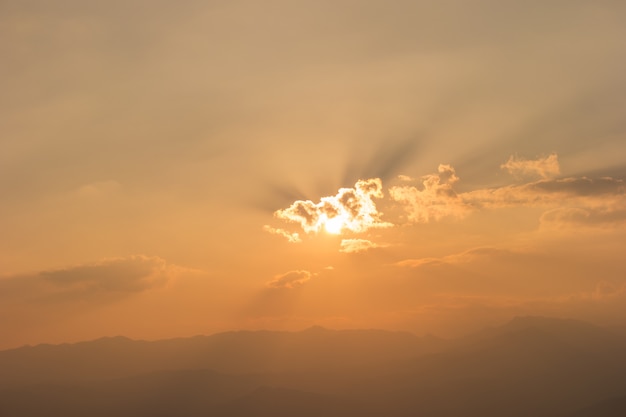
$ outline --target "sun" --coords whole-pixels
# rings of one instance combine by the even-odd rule
[[[344,218],[341,216],[337,216],[332,218],[328,219],[324,222],[324,228],[327,233],[331,234],[336,235],[340,234],[345,224]]]

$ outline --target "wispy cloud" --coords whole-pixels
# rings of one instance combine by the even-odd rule
[[[345,253],[354,253],[363,252],[371,249],[384,247],[388,245],[378,244],[366,239],[343,239],[341,242],[339,251]]]
[[[501,168],[506,170],[511,174],[518,178],[531,177],[551,178],[560,175],[560,168],[557,154],[554,153],[546,157],[533,160],[528,160],[515,156],[510,156],[506,163],[501,165]]]
[[[395,266],[414,268],[428,266],[452,265],[470,262],[478,258],[481,258],[497,256],[504,256],[512,253],[508,250],[489,247],[478,247],[460,253],[448,255],[441,257],[431,257],[412,259],[407,259],[396,263]]]
[[[121,186],[119,182],[112,180],[107,180],[103,181],[99,181],[85,184],[79,187],[74,191],[76,195],[85,198],[94,198],[106,196],[111,194],[119,190]]]
[[[158,257],[150,257],[142,255],[135,255],[125,258],[106,259],[96,263],[79,265],[61,269],[40,272],[39,277],[60,288],[87,291],[92,291],[102,290],[107,291],[136,292],[162,285],[169,280],[173,268],[167,264],[165,260]]]
[[[573,196],[592,196],[624,194],[626,188],[623,180],[606,177],[593,179],[585,177],[569,178],[547,180],[543,180],[527,184],[524,188],[530,191],[549,193],[558,193],[567,194]]]
[[[578,223],[595,224],[599,225],[603,223],[617,223],[626,220],[626,195],[623,181],[619,179],[607,178],[591,179],[583,177],[578,178],[546,179],[515,186],[509,186],[492,189],[475,190],[461,195],[462,199],[471,207],[475,209],[497,209],[511,207],[535,207],[547,209],[541,217],[543,225],[550,223],[558,223],[562,225]]]
[[[536,207],[553,205],[562,206],[570,204],[585,205],[592,205],[600,200],[607,201],[613,197],[619,197],[623,195],[623,184],[621,180],[607,179],[608,178],[596,180],[585,178],[564,178],[543,180],[517,185],[513,185],[488,189],[479,189],[464,193],[459,196],[467,206],[473,209],[490,209],[520,206],[532,206]]]
[[[314,274],[309,271],[305,270],[295,270],[283,274],[277,275],[271,280],[267,282],[267,286],[271,288],[281,288],[292,289],[296,287],[300,286],[310,280],[314,275]]]
[[[264,225],[263,230],[271,234],[277,235],[286,238],[289,242],[294,243],[301,242],[301,238],[297,232],[290,232],[286,230],[279,228],[274,228],[268,225]]]
[[[96,262],[77,265],[8,277],[0,279],[0,296],[15,299],[44,300],[69,302],[88,299],[109,299],[138,293],[155,288],[162,287],[175,277],[186,272],[199,272],[194,270],[167,263],[164,259],[155,256],[133,255],[128,257],[118,258],[108,258]]]
[[[544,212],[540,218],[541,226],[545,228],[560,228],[586,226],[614,226],[618,224],[626,222],[626,201],[622,201],[621,207],[579,208],[575,207],[557,208]]]

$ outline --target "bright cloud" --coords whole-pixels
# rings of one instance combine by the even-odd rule
[[[358,181],[353,188],[341,188],[336,195],[321,198],[317,203],[310,200],[297,200],[287,208],[274,212],[276,218],[299,225],[305,233],[316,233],[322,231],[332,234],[340,234],[344,232],[362,233],[371,228],[386,228],[402,222],[415,223],[426,223],[440,221],[446,218],[460,219],[475,211],[523,207],[540,208],[546,210],[541,219],[542,227],[563,227],[581,224],[592,226],[612,225],[626,222],[626,185],[623,180],[607,177],[596,178],[578,177],[551,178],[560,172],[558,156],[553,154],[546,157],[528,161],[512,155],[502,167],[517,176],[531,176],[538,177],[519,183],[490,188],[481,188],[460,193],[454,188],[460,179],[451,165],[440,164],[437,172],[414,179],[407,176],[398,176],[399,184],[388,189],[389,198],[406,213],[406,218],[382,221],[374,200],[384,198],[382,182],[377,178]],[[339,251],[346,253],[359,252],[381,246],[364,239],[343,239]],[[270,233],[282,236],[290,242],[301,242],[301,237],[298,233],[265,225],[264,230]]]
[[[407,186],[400,186],[392,187],[389,191],[391,198],[395,201],[403,204],[407,209],[408,220],[415,223],[426,223],[433,220],[437,221],[447,216],[460,217],[464,215],[468,208],[461,198],[459,198],[453,188],[453,186],[459,179],[456,175],[454,168],[449,165],[440,164],[438,169],[438,173],[424,176],[421,179],[421,187]]]
[[[339,251],[345,253],[356,253],[366,251],[370,249],[383,247],[387,246],[385,245],[378,244],[365,239],[343,239],[341,242]]]
[[[276,235],[281,236],[285,238],[292,243],[296,243],[301,242],[301,238],[297,232],[290,232],[280,228],[274,228],[268,225],[264,225],[263,230],[269,233]]]
[[[514,156],[510,156],[506,163],[502,164],[501,168],[506,170],[511,174],[518,178],[523,177],[532,177],[551,178],[560,175],[560,168],[557,154],[554,153],[546,157],[533,160],[527,160]]]
[[[373,199],[383,197],[382,184],[381,180],[377,178],[364,180],[360,180],[356,183],[354,188],[341,188],[335,196],[322,197],[318,203],[308,200],[299,200],[295,202],[288,208],[276,211],[274,215],[279,219],[299,224],[306,233],[316,233],[322,230],[332,234],[339,234],[345,230],[358,233],[366,231],[371,228],[390,227],[390,223],[383,222],[380,218],[382,214],[378,211]]]

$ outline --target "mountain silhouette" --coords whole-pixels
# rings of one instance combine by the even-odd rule
[[[420,416],[493,416],[580,417],[588,415],[610,416],[609,410],[621,410],[626,396],[626,345],[621,337],[610,330],[579,321],[537,317],[518,317],[501,326],[487,329],[463,338],[446,341],[432,337],[418,337],[409,333],[374,330],[331,330],[315,327],[298,332],[247,331],[147,342],[118,337],[71,344],[24,347],[0,352],[0,415],[27,417],[52,416],[231,416],[383,416],[387,417]]]
[[[392,358],[407,358],[437,350],[443,341],[432,337],[422,338],[410,333],[375,330],[330,330],[322,328],[312,328],[297,332],[251,331],[227,332],[213,335],[155,341],[134,341],[123,337],[103,338],[92,341],[72,344],[27,346],[0,352],[0,386],[30,383],[42,383],[56,381],[75,381],[121,377],[159,370],[194,369],[208,369],[228,373],[296,372],[312,371],[317,372],[344,370],[360,371],[386,367]]]
[[[609,398],[592,405],[583,408],[567,416],[568,417],[621,417],[626,416],[626,396],[620,396],[622,397]]]

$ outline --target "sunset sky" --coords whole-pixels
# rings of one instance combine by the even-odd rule
[[[626,1],[617,0],[573,1],[454,0],[182,1],[3,0],[0,9],[0,349],[26,344],[70,342],[114,335],[151,339],[205,334],[234,329],[302,329],[315,324],[333,328],[385,328],[452,337],[522,315],[582,318],[601,325],[626,325]]]

